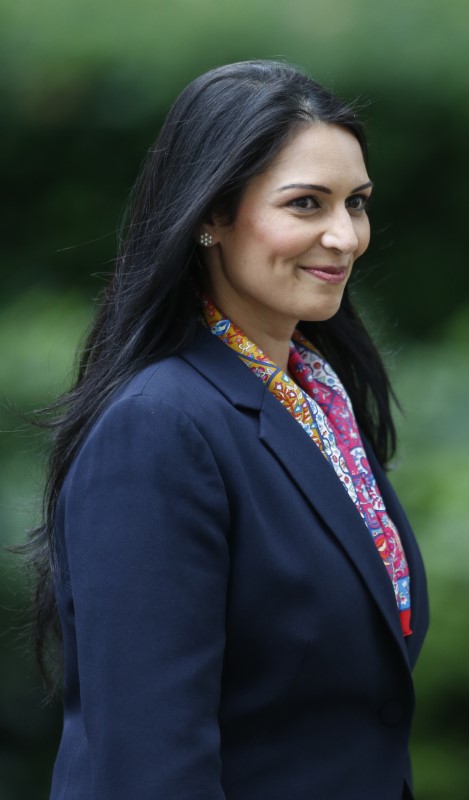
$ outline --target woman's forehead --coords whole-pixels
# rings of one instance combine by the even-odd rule
[[[347,129],[336,125],[320,123],[308,126],[297,132],[280,151],[263,174],[258,177],[266,188],[279,189],[283,186],[295,183],[325,184],[339,181],[359,186],[368,182],[369,178],[360,145],[355,136]]]

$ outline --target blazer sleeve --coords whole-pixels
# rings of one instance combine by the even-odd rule
[[[223,800],[218,715],[225,636],[225,613],[229,564],[228,542],[229,512],[225,491],[212,451],[189,417],[168,404],[143,395],[118,400],[106,413],[88,439],[74,465],[66,489],[64,529],[74,610],[81,703],[87,740],[92,762],[96,799],[111,800],[170,798],[174,800]]]

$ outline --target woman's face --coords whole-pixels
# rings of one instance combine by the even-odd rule
[[[371,192],[371,185],[358,141],[350,132],[340,126],[321,123],[304,128],[291,139],[265,172],[253,178],[244,191],[234,223],[226,224],[215,216],[200,231],[212,234],[213,246],[203,249],[204,260],[208,273],[212,298],[222,311],[259,344],[262,340],[262,332],[278,337],[289,336],[299,320],[316,321],[328,319],[337,312],[354,262],[367,248],[370,236],[366,205]]]

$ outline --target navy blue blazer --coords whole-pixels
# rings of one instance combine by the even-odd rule
[[[400,531],[411,572],[413,636],[403,639],[390,579],[363,521],[327,461],[293,418],[226,345],[202,328],[189,350],[143,370],[114,398],[87,437],[64,483],[56,516],[63,576],[57,582],[57,600],[63,632],[65,669],[63,733],[53,775],[51,800],[370,800],[401,800],[409,782],[408,742],[414,702],[411,674],[427,628],[428,612],[424,571],[416,542],[394,492],[372,453],[368,453],[389,513]]]

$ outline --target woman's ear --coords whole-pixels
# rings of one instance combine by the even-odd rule
[[[228,223],[226,218],[226,214],[223,214],[217,210],[212,210],[207,216],[204,222],[196,229],[194,238],[197,243],[198,244],[206,248],[218,244],[222,240],[224,231],[226,228]]]

